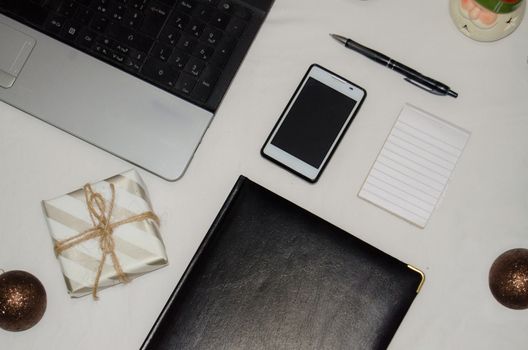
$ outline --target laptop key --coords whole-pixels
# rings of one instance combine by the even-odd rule
[[[186,95],[189,95],[193,89],[196,84],[196,79],[192,76],[189,74],[185,73],[181,73],[181,74],[178,79],[175,86],[175,90],[180,92]]]
[[[156,37],[158,33],[163,25],[166,19],[170,9],[169,7],[161,3],[153,1],[149,3],[144,11],[144,19],[140,31],[154,37]]]
[[[77,38],[77,44],[87,49],[90,49],[95,41],[97,37],[97,34],[93,31],[89,29],[84,29]]]
[[[135,29],[139,28],[141,24],[143,19],[143,15],[141,11],[137,10],[133,10],[131,11],[127,11],[124,16],[122,22],[124,25],[132,28]]]
[[[129,0],[129,6],[136,10],[142,11],[145,9],[146,3],[149,1],[147,0]]]
[[[153,81],[166,87],[171,88],[175,86],[179,73],[170,67],[169,65],[154,58],[149,58],[145,63],[141,70],[140,74]]]
[[[109,57],[113,62],[118,64],[121,65],[126,64],[126,61],[130,59],[126,56],[122,54],[117,52],[111,51]]]
[[[225,31],[226,34],[236,37],[240,36],[244,29],[246,25],[246,23],[242,20],[238,18],[234,17],[229,23],[226,28]]]
[[[126,60],[125,58],[124,67],[124,68],[135,73],[138,73],[141,67],[142,63],[129,57]]]
[[[196,6],[196,4],[194,1],[190,0],[180,0],[178,1],[177,2],[177,10],[187,13],[192,13]]]
[[[128,47],[127,47],[116,41],[104,36],[99,36],[97,40],[97,43],[101,44],[115,52],[119,54],[124,55],[126,56],[131,55],[133,50]]]
[[[175,28],[169,26],[165,26],[165,27],[162,31],[159,36],[159,41],[163,43],[174,47],[177,44],[180,37],[180,31]]]
[[[97,12],[103,15],[109,15],[109,14],[112,9],[112,3],[108,0],[95,0],[91,5],[92,8]]]
[[[205,42],[213,46],[217,45],[219,41],[222,37],[222,33],[221,31],[210,26],[207,26],[207,27],[202,34],[200,38],[200,40]]]
[[[75,41],[80,32],[81,26],[75,23],[69,22],[64,26],[64,29],[62,30],[61,37],[68,41]]]
[[[228,15],[220,11],[216,11],[209,21],[209,23],[216,27],[220,29],[225,29],[231,17]]]
[[[121,44],[116,44],[114,48],[116,51],[125,55],[130,55],[132,50],[128,47]]]
[[[192,20],[189,24],[186,29],[186,32],[195,38],[199,38],[204,30],[206,25],[202,21]]]
[[[58,14],[67,17],[72,17],[77,9],[79,5],[75,2],[70,0],[68,1],[64,1],[60,6],[57,11]]]
[[[192,53],[195,45],[196,45],[197,41],[188,36],[182,36],[178,42],[177,45],[177,47],[188,53]]]
[[[220,77],[221,71],[211,66],[208,66],[200,76],[200,77],[199,81],[204,83],[206,86],[211,87],[215,84],[219,77]]]
[[[197,58],[193,57],[191,57],[185,66],[184,71],[191,74],[192,76],[197,77],[201,74],[205,66],[205,62]]]
[[[93,47],[93,52],[99,57],[105,60],[113,63],[119,66],[125,66],[130,62],[130,58],[122,54],[111,49],[102,42],[96,42]]]
[[[115,23],[111,23],[107,28],[106,33],[111,37],[112,37],[126,45],[136,49],[139,51],[148,52],[150,48],[154,42],[154,40],[140,33],[128,28]]]
[[[210,59],[210,63],[211,63],[217,66],[221,67],[225,65],[230,56],[234,46],[234,42],[228,39],[225,39],[219,43],[212,58]]]
[[[52,15],[46,22],[45,26],[44,26],[48,33],[57,34],[59,34],[64,26],[66,21],[66,18],[61,16],[56,15]]]
[[[107,37],[101,36],[97,39],[97,41],[96,42],[101,45],[102,45],[107,48],[113,50],[115,50],[118,45],[119,44],[115,41]]]
[[[231,1],[228,1],[222,0],[224,1],[220,1],[217,5],[217,7],[220,11],[230,14],[234,13],[233,12],[233,3],[232,5]]]
[[[150,55],[165,62],[168,60],[172,53],[172,48],[166,45],[160,43],[156,43],[153,47],[150,53]]]
[[[170,19],[169,20],[170,25],[182,31],[186,28],[187,24],[190,20],[189,16],[186,15],[176,11],[174,11]]]
[[[196,86],[195,87],[192,92],[191,97],[200,102],[205,103],[209,97],[215,84],[218,79],[220,75],[220,71],[217,70],[209,66],[204,71],[201,75]]]
[[[183,70],[190,56],[180,50],[176,49],[174,49],[172,54],[169,58],[168,63],[172,66],[179,70]]]
[[[147,56],[147,54],[143,52],[134,49],[130,49],[129,56],[136,61],[143,63],[145,60]]]
[[[96,31],[99,32],[103,33],[106,29],[109,23],[109,22],[108,18],[101,15],[96,15],[91,24],[91,28]]]
[[[108,57],[110,54],[110,49],[103,45],[103,44],[96,42],[93,47],[93,52],[97,54],[98,54],[98,56]]]
[[[251,11],[244,7],[240,6],[236,6],[233,11],[233,14],[238,17],[246,21],[248,21],[250,20],[252,15]]]
[[[125,6],[122,4],[116,4],[111,10],[108,14],[112,21],[122,21],[124,17],[127,10]]]
[[[84,25],[88,25],[89,23],[92,19],[94,15],[94,11],[88,8],[80,8],[76,13],[74,17],[74,21],[80,24]]]
[[[246,8],[242,6],[236,4],[231,1],[221,1],[217,6],[218,9],[222,11],[231,15],[234,15],[238,17],[247,21],[251,18],[251,12]]]
[[[201,59],[202,60],[207,61],[212,55],[214,51],[215,50],[211,47],[200,43],[195,47],[193,54],[195,56]]]
[[[208,22],[212,16],[214,12],[212,8],[208,6],[202,5],[197,5],[193,11],[193,17],[197,19],[201,20],[205,22]]]

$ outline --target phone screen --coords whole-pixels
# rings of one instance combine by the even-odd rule
[[[356,104],[355,100],[310,77],[306,82],[272,140],[272,144],[316,168],[320,166],[343,126]]]

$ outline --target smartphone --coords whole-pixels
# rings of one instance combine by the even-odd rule
[[[366,91],[355,84],[316,64],[312,64],[308,70],[267,139],[261,150],[262,156],[313,183],[317,181],[343,136],[366,97]]]

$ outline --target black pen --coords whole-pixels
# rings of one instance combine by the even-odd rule
[[[427,77],[405,65],[396,61],[385,55],[362,45],[350,39],[334,34],[329,34],[335,39],[346,47],[355,51],[405,76],[404,80],[433,94],[440,95],[448,95],[455,98],[459,95],[448,87],[448,86],[431,78]]]

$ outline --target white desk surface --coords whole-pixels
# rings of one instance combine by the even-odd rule
[[[39,324],[25,332],[13,333],[0,330],[0,349],[138,349],[201,241],[240,173],[390,254],[425,271],[427,280],[393,339],[390,349],[527,349],[528,311],[512,311],[495,302],[488,288],[488,270],[494,259],[505,250],[528,245],[528,19],[511,36],[494,43],[478,43],[458,33],[448,14],[448,0],[368,0],[277,0],[251,49],[183,179],[171,184],[145,171],[140,172],[148,186],[155,208],[162,220],[162,232],[171,265],[137,279],[130,284],[103,290],[97,303],[90,298],[72,299],[67,295],[60,268],[54,256],[40,201],[68,192],[89,181],[96,181],[129,169],[133,166],[7,105],[0,102],[0,267],[5,270],[22,269],[35,274],[44,284],[48,297],[47,311]],[[420,229],[358,198],[357,194],[401,108],[406,101],[471,131],[472,135],[444,197],[425,229]],[[312,185],[263,159],[258,151],[309,65],[315,61],[367,89],[368,97],[317,185]],[[403,81],[402,77],[341,46],[327,35],[331,32],[349,36],[447,84],[460,94],[459,98],[433,96]]]

